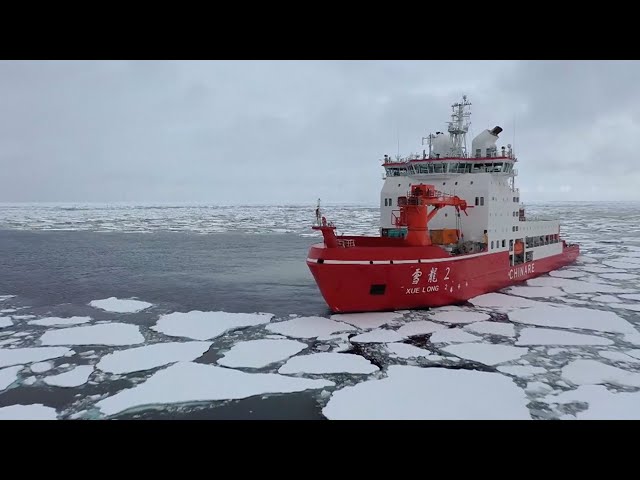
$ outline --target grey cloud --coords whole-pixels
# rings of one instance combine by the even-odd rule
[[[516,118],[516,146],[524,201],[592,198],[591,186],[610,189],[612,198],[636,199],[635,153],[640,145],[638,127],[640,66],[638,62],[378,61],[80,61],[15,62],[0,62],[0,201],[117,201],[243,203],[313,203],[318,196],[329,202],[377,202],[381,183],[380,157],[396,153],[399,133],[401,154],[422,151],[421,138],[428,133],[446,128],[452,104],[465,92],[472,100],[472,132],[497,125],[503,125],[502,144],[513,142],[513,122]]]

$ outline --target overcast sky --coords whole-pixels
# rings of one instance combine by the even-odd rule
[[[503,127],[498,146],[515,143],[522,200],[640,200],[640,61],[40,61],[1,61],[0,66],[0,202],[122,202],[313,203],[318,196],[327,202],[378,203],[383,171],[378,160],[386,154],[401,154],[422,151],[421,137],[446,127],[452,104],[466,93],[472,103],[471,130],[474,135],[497,124]]]

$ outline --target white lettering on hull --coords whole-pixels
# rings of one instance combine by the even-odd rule
[[[535,263],[530,263],[530,264],[517,267],[510,269],[508,275],[509,279],[512,280],[534,273],[535,273]]]
[[[418,287],[410,288],[406,288],[406,294],[416,294],[425,293],[436,292],[440,289],[438,285],[429,285],[431,286]]]

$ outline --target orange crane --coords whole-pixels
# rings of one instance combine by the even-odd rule
[[[405,241],[412,246],[427,246],[432,245],[428,227],[428,223],[437,213],[442,208],[446,206],[454,206],[457,213],[461,210],[467,215],[467,202],[457,196],[443,194],[442,192],[436,191],[434,185],[420,184],[410,186],[410,191],[408,197],[400,197],[398,201],[400,208],[400,213],[399,217],[394,217],[396,226],[401,227],[407,227],[408,232]],[[428,206],[434,206],[433,210],[428,211]]]

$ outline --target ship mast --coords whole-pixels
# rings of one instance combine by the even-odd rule
[[[467,157],[466,139],[466,135],[469,129],[470,121],[464,121],[469,118],[471,113],[469,108],[465,112],[465,107],[471,107],[471,103],[467,101],[467,96],[463,94],[462,101],[452,105],[452,119],[449,123],[448,131],[451,139],[451,157]]]

